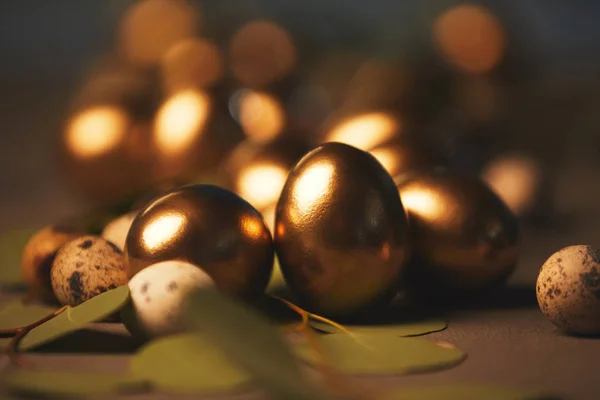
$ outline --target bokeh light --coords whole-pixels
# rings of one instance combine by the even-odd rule
[[[237,179],[236,186],[236,192],[255,207],[260,210],[270,205],[278,200],[287,177],[288,171],[284,166],[273,163],[259,163],[248,167],[241,171]]]
[[[127,129],[130,123],[128,115],[122,110],[113,106],[98,106],[83,111],[75,115],[69,123],[66,132],[66,145],[69,151],[79,158],[92,158],[100,156],[109,152],[118,146],[123,140],[126,134]]]
[[[244,26],[232,37],[229,48],[229,57],[233,74],[242,84],[252,87],[261,87],[281,78],[290,72],[295,65],[297,57],[295,47],[291,37],[283,28],[274,22],[266,20],[252,21]]]
[[[217,46],[213,43],[207,40],[195,38],[191,38],[177,43],[168,50],[164,56],[161,63],[161,73],[164,86],[169,92],[190,88],[200,88],[210,86],[219,80],[223,74],[223,62],[221,54]]]
[[[143,0],[135,3],[125,14],[120,26],[118,40],[118,45],[125,58],[133,63],[146,65],[158,63],[167,50],[180,41],[193,36],[199,32],[201,20],[201,12],[194,3],[184,0]]]
[[[463,71],[470,73],[484,73],[495,67],[502,59],[505,49],[505,38],[502,26],[496,17],[488,10],[480,5],[468,4],[462,4],[444,11],[436,20],[433,27],[433,38],[438,49],[446,60]]]
[[[400,120],[387,113],[379,112],[374,112],[353,117],[346,119],[333,128],[327,136],[325,141],[332,142],[339,142],[347,144],[363,150],[368,151],[389,140],[401,132]]]
[[[276,98],[266,93],[254,91],[244,90],[238,97],[238,118],[245,134],[252,140],[258,143],[266,143],[272,140],[280,134],[284,126],[285,118],[283,108]]]
[[[492,160],[484,169],[482,173],[482,178],[516,215],[522,215],[528,211],[533,207],[537,194],[541,188],[542,178],[542,169],[533,159],[524,154],[515,153],[498,157]]]
[[[185,90],[175,94],[166,100],[159,110],[155,120],[154,135],[155,141],[159,150],[164,153],[169,154],[178,153],[187,149],[200,135],[209,115],[210,107],[210,101],[208,95],[201,91],[195,90]]]
[[[396,176],[401,168],[400,168],[403,163],[402,157],[403,155],[401,151],[397,148],[393,146],[384,146],[373,149],[370,152],[380,163],[392,177]]]

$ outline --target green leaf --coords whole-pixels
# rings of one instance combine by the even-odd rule
[[[156,340],[145,345],[135,356],[131,365],[132,374],[137,377],[148,381],[158,388],[173,392],[211,392],[232,389],[249,382],[250,378],[245,372],[231,362],[220,350],[198,333],[185,333]]]
[[[403,338],[384,333],[371,333],[354,335],[342,334],[322,335],[318,336],[321,351],[337,370],[341,372],[355,374],[404,374],[429,371],[452,367],[460,363],[466,358],[466,354],[451,345],[438,343],[419,338]],[[312,364],[318,363],[319,356],[304,342],[300,342],[296,349],[298,356]]]
[[[3,385],[10,391],[28,395],[63,397],[84,397],[121,393],[133,393],[147,390],[148,386],[144,381],[120,374],[79,373],[26,370],[15,369],[8,372],[2,378]]]
[[[4,305],[0,310],[0,330],[11,329],[24,327],[33,323],[53,313],[58,308],[36,304],[25,304],[20,300],[14,300]]]
[[[19,349],[23,351],[32,349],[52,341],[79,329],[90,323],[102,320],[120,310],[129,300],[129,290],[127,284],[103,293],[73,308],[70,307],[57,316],[40,325],[32,330],[24,336],[19,345]]]
[[[229,357],[254,377],[260,384],[279,398],[294,400],[306,399],[311,400],[325,399],[329,397],[313,386],[302,373],[296,360],[278,328],[250,307],[223,295],[214,290],[207,289],[193,293],[190,297],[189,309],[185,317],[190,326],[206,334],[210,340],[217,344]]]
[[[15,229],[5,232],[0,237],[0,285],[11,286],[24,285],[21,267],[21,258],[23,250],[25,246],[33,234],[37,232],[39,228],[28,227]]]
[[[426,320],[428,321],[393,324],[369,325],[344,325],[344,327],[354,334],[363,334],[382,333],[405,337],[425,335],[429,333],[441,331],[447,328],[447,322],[440,320]],[[331,333],[340,333],[339,329],[329,324],[320,321],[310,320],[310,326],[320,331]]]
[[[436,386],[416,387],[397,390],[386,394],[377,400],[436,400],[440,399],[449,400],[477,400],[481,399],[490,400],[557,400],[561,398],[553,395],[533,390],[497,386],[493,385],[471,384],[448,384],[446,385]]]

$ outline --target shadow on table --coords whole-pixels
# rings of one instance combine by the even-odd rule
[[[38,353],[90,353],[94,354],[98,353],[107,354],[133,354],[140,347],[140,343],[134,339],[131,335],[124,333],[101,331],[90,329],[83,329],[72,333],[40,347],[34,351]]]

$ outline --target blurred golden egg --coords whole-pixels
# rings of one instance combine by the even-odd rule
[[[447,10],[436,19],[433,28],[433,38],[438,49],[448,61],[463,71],[470,73],[484,73],[494,68],[501,60],[505,51],[505,38],[502,26],[496,17],[487,9],[479,5],[471,4],[460,4]]]
[[[379,302],[389,300],[397,290],[400,274],[408,254],[408,225],[406,215],[393,180],[375,159],[367,153],[342,143],[326,143],[307,154],[291,171],[277,206],[275,228],[275,239],[277,255],[286,281],[291,290],[309,310],[330,315],[350,314]]]
[[[128,261],[128,273],[130,277],[150,265],[161,261],[178,260],[189,262],[201,268],[213,279],[220,290],[234,295],[249,296],[262,293],[266,287],[272,271],[274,253],[271,235],[260,213],[244,200],[230,191],[212,185],[188,185],[173,190],[151,202],[135,219],[129,231],[126,241],[126,253]]]
[[[118,46],[123,56],[129,61],[135,64],[150,65],[158,63],[167,50],[180,41],[196,35],[200,31],[201,15],[200,11],[193,2],[185,0],[145,0],[136,2],[126,13],[120,24],[118,35]]]
[[[273,96],[267,93],[258,91],[244,90],[237,98],[238,115],[239,121],[245,134],[253,141],[260,143],[266,143],[277,137],[282,131],[285,125],[285,114],[281,103]]]
[[[408,293],[418,297],[448,297],[459,298],[468,296],[504,282],[515,268],[517,257],[518,225],[515,217],[505,204],[481,181],[475,178],[461,176],[448,171],[436,170],[416,172],[398,185],[400,196],[409,216],[413,252],[403,280],[404,287]]]
[[[220,51],[216,45],[208,40],[196,38],[189,38],[181,41],[172,46],[166,53],[163,58],[161,64],[161,75],[164,86],[168,92],[174,92],[185,89],[192,88],[203,88],[214,84],[223,76],[223,61]]]
[[[537,195],[541,188],[543,175],[540,166],[531,158],[523,154],[514,153],[498,157],[490,161],[484,169],[482,173],[482,178],[507,205],[516,215],[522,215],[530,211],[534,205]]]
[[[289,171],[301,157],[305,155],[309,148],[304,142],[285,137],[264,145],[248,141],[242,143],[233,151],[224,168],[226,173],[230,178],[232,190],[261,211],[277,202],[287,178]]]
[[[262,87],[287,75],[295,65],[297,57],[295,46],[292,39],[286,30],[273,21],[265,20],[257,20],[249,23],[240,28],[231,40],[229,48],[229,57],[233,74],[243,85],[251,87]]]
[[[343,119],[334,126],[328,133],[325,138],[324,142],[337,142],[347,144],[362,150],[368,151],[390,140],[402,132],[402,124],[400,119],[387,112],[371,112],[349,117]]]

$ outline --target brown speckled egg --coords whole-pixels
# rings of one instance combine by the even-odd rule
[[[563,331],[574,334],[600,334],[600,249],[585,245],[576,245],[567,247],[553,254],[543,265],[538,276],[536,288],[537,299],[541,310],[549,319],[555,325]]]
[[[43,301],[55,303],[57,301],[53,292],[51,283],[50,274],[51,267],[57,252],[61,246],[78,237],[84,234],[68,227],[58,226],[49,226],[44,228],[30,238],[23,251],[22,256],[22,270],[24,281],[29,287],[34,296]]]
[[[99,294],[128,283],[128,279],[125,270],[125,259],[122,251],[114,244],[96,236],[86,235],[68,243],[61,248],[54,259],[51,271],[51,279],[52,287],[57,298],[61,304],[75,306],[84,302]]]

